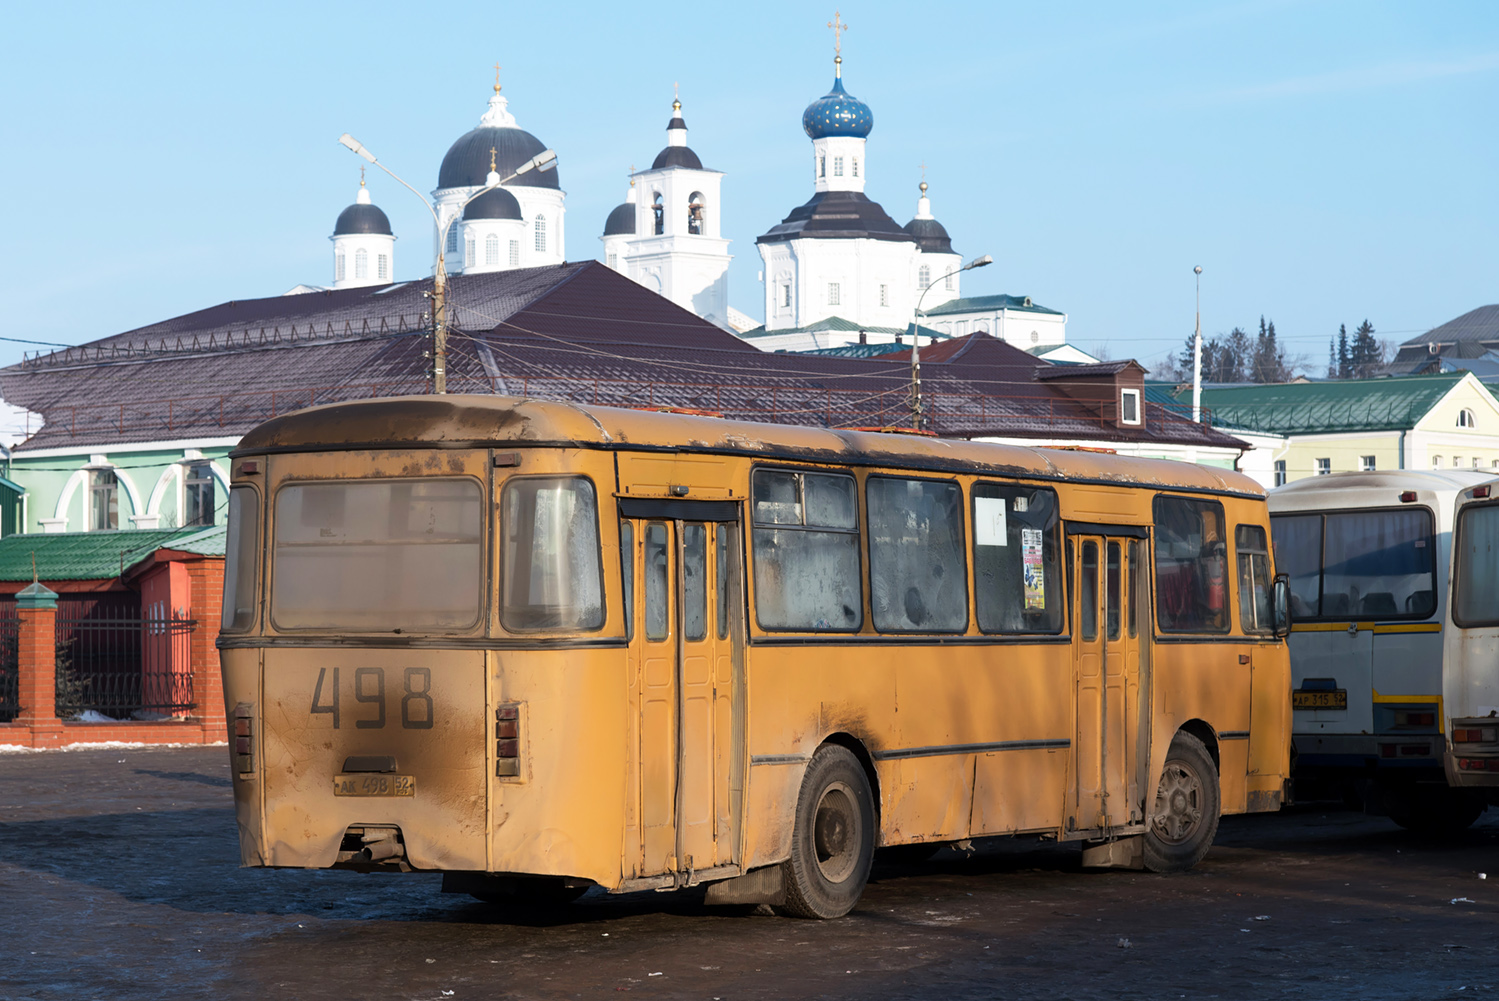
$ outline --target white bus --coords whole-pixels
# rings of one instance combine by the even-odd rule
[[[1448,723],[1448,742],[1443,759],[1448,785],[1481,795],[1490,803],[1499,802],[1499,479],[1468,488],[1459,495],[1455,521],[1452,570],[1452,628],[1447,631],[1444,644],[1443,702]]]
[[[1454,510],[1463,492],[1493,477],[1483,472],[1454,470],[1347,473],[1303,479],[1270,492],[1269,499],[1277,568],[1289,574],[1294,627],[1290,639],[1295,774],[1299,796],[1339,795],[1408,828],[1434,834],[1471,826],[1486,807],[1485,797],[1450,785],[1444,772],[1447,722],[1443,706],[1455,633],[1447,599]],[[1494,604],[1492,585],[1486,599]]]

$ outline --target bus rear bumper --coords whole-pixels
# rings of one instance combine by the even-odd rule
[[[1448,783],[1453,787],[1476,788],[1499,788],[1499,719],[1492,717],[1454,718],[1450,722],[1451,745],[1445,750],[1443,764]]]

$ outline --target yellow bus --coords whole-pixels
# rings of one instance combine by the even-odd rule
[[[838,917],[857,903],[877,847],[1023,834],[1084,843],[1084,863],[1176,871],[1195,865],[1213,841],[1220,814],[1277,810],[1289,770],[1288,589],[1273,573],[1265,492],[1243,475],[1175,462],[484,396],[430,396],[333,404],[274,419],[249,433],[233,454],[221,651],[242,862],[249,866],[445,872],[445,888],[477,895],[565,896],[595,885],[617,892],[708,884],[710,902],[769,902],[796,916]]]

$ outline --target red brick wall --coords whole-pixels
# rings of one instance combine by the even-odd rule
[[[188,606],[197,624],[192,636],[192,654],[195,714],[205,733],[205,741],[225,740],[227,736],[221,669],[216,644],[221,622],[224,558],[206,558],[184,563],[188,576],[189,597]]]

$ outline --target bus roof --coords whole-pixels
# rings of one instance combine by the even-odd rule
[[[703,452],[850,465],[875,465],[951,471],[979,469],[1034,478],[1116,482],[1249,496],[1265,496],[1262,486],[1238,472],[1165,459],[1143,459],[1089,451],[1028,447],[900,434],[730,420],[721,418],[498,396],[456,395],[396,397],[337,403],[306,409],[271,419],[248,432],[231,455],[361,449],[456,448],[540,446]]]
[[[1429,502],[1435,499],[1449,500],[1468,487],[1494,479],[1491,470],[1452,469],[1448,470],[1403,470],[1337,473],[1303,478],[1272,490],[1269,495],[1272,510],[1282,512],[1318,510],[1335,507],[1388,507],[1398,503],[1399,494],[1413,490],[1419,498]]]

